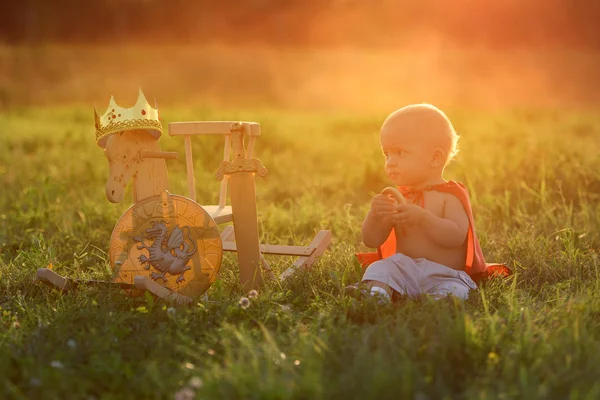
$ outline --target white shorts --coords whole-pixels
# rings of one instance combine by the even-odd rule
[[[362,281],[379,281],[389,286],[394,290],[399,293],[413,298],[423,294],[428,294],[438,297],[444,297],[448,295],[453,295],[462,299],[468,299],[469,291],[477,289],[477,285],[466,272],[453,269],[423,258],[413,259],[401,253],[397,253],[389,257],[375,262],[368,267],[363,276]]]

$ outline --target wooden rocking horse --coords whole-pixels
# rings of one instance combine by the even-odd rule
[[[38,278],[49,285],[68,290],[81,283],[117,285],[135,296],[147,289],[160,297],[179,303],[191,303],[191,297],[205,292],[216,279],[222,259],[222,251],[237,251],[241,283],[246,291],[258,287],[262,282],[260,267],[264,268],[269,276],[274,277],[261,253],[299,256],[295,263],[280,277],[285,278],[300,269],[309,268],[326,249],[331,239],[331,231],[320,231],[309,246],[259,245],[258,236],[254,174],[264,175],[267,171],[258,160],[252,158],[254,140],[260,133],[260,124],[244,122],[186,122],[170,124],[170,135],[184,135],[188,178],[189,198],[170,194],[167,169],[165,159],[177,159],[177,153],[161,151],[157,141],[163,131],[157,108],[151,108],[140,89],[136,106],[128,109],[120,108],[111,97],[108,109],[101,118],[95,111],[97,144],[104,149],[109,165],[109,174],[105,189],[106,198],[113,203],[122,202],[127,183],[132,181],[134,203],[117,222],[110,239],[109,259],[115,274],[114,282],[78,281],[64,278],[46,268],[38,269]],[[196,201],[191,145],[191,135],[220,134],[226,137],[224,159],[216,174],[218,179],[222,180],[219,204],[214,206],[200,206]],[[228,176],[231,188],[231,206],[225,206]],[[220,234],[216,224],[232,221],[235,229],[230,225]],[[249,137],[248,149],[244,145],[244,137]],[[230,162],[231,148],[234,154]]]

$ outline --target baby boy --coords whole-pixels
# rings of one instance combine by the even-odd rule
[[[444,169],[456,154],[458,137],[448,117],[440,110],[432,105],[418,104],[404,107],[391,114],[385,121],[380,132],[380,140],[385,159],[385,172],[389,179],[395,184],[406,199],[406,204],[399,204],[385,194],[378,194],[372,198],[370,209],[362,225],[362,238],[365,245],[379,249],[380,257],[386,257],[370,264],[363,276],[363,283],[371,294],[377,294],[383,299],[390,299],[394,293],[414,297],[424,294],[440,297],[451,295],[464,299],[468,298],[469,291],[478,287],[472,278],[485,269],[485,265],[479,244],[474,234],[472,213],[468,194],[463,184],[443,179]]]

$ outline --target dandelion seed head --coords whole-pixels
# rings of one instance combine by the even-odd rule
[[[250,301],[248,298],[244,297],[242,297],[239,301],[239,306],[243,309],[247,309],[250,305]]]
[[[258,297],[258,292],[255,290],[251,290],[248,294],[248,298],[253,299]]]

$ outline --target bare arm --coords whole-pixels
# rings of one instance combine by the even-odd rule
[[[369,247],[376,248],[383,244],[388,237],[393,227],[392,221],[383,221],[373,215],[372,211],[369,212],[362,225],[362,239],[364,244]]]
[[[393,227],[394,203],[385,195],[378,194],[373,198],[370,209],[362,225],[362,239],[364,244],[369,247],[376,248],[383,244],[388,237]]]

